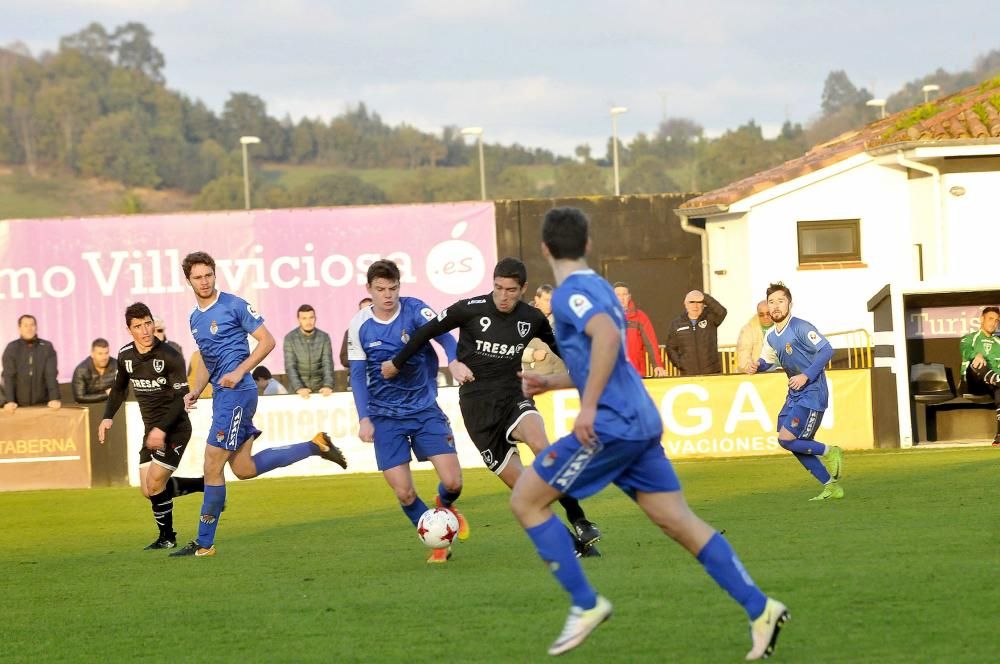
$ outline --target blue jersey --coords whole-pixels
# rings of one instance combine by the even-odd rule
[[[358,311],[351,321],[348,334],[348,358],[351,363],[365,362],[365,380],[368,391],[368,415],[392,417],[412,415],[436,406],[438,358],[431,345],[425,345],[407,360],[397,376],[390,380],[384,379],[381,372],[382,363],[393,358],[406,344],[414,330],[436,318],[436,313],[420,299],[400,296],[398,310],[390,321],[379,321],[370,306]],[[454,346],[454,338],[446,334],[451,341]]]
[[[220,291],[215,302],[204,309],[197,307],[190,314],[190,328],[209,374],[214,390],[227,389],[218,385],[221,377],[237,368],[250,354],[248,335],[256,331],[264,322],[262,316],[248,303],[240,297]],[[257,390],[256,385],[249,371],[232,390]]]
[[[828,406],[828,387],[823,366],[813,375],[809,375],[807,371],[820,352],[830,347],[829,341],[810,323],[799,318],[791,317],[785,327],[779,333],[776,324],[766,336],[760,359],[769,365],[780,365],[788,377],[806,373],[809,377],[809,382],[799,390],[789,390],[788,402],[814,410],[825,410]]]
[[[642,383],[641,379],[625,355],[626,320],[624,312],[609,283],[591,270],[582,270],[572,273],[552,294],[552,309],[556,324],[555,333],[559,349],[573,382],[582,395],[589,374],[592,340],[583,330],[593,316],[603,313],[608,315],[620,330],[622,341],[613,370],[598,401],[595,429],[600,438],[645,441],[662,435],[662,421],[658,410]]]

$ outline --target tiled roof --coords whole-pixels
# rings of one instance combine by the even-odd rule
[[[689,200],[679,207],[680,211],[730,205],[751,195],[839,162],[862,152],[886,150],[897,144],[907,144],[908,148],[915,144],[930,145],[943,142],[978,142],[1000,140],[1000,76],[927,104],[900,111],[861,128],[841,135],[825,143],[815,146],[802,156]]]

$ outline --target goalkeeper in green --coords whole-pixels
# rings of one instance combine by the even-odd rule
[[[983,395],[992,394],[997,411],[997,431],[992,445],[1000,448],[1000,339],[994,336],[1000,321],[1000,308],[993,306],[983,308],[981,316],[980,327],[978,331],[963,336],[960,342],[960,349],[962,361],[961,371],[970,392]]]

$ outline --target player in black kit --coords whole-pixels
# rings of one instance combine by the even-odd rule
[[[98,438],[103,445],[106,431],[111,428],[114,416],[126,398],[130,383],[135,391],[145,429],[140,457],[140,486],[144,495],[150,500],[154,517],[159,529],[159,536],[146,550],[176,548],[176,534],[172,526],[173,497],[204,490],[204,478],[173,478],[192,433],[191,423],[184,407],[183,397],[188,391],[184,360],[180,353],[154,335],[153,315],[144,303],[134,303],[125,310],[125,321],[133,341],[120,349],[118,356],[118,368],[114,384],[110,391],[103,419],[98,428]]]
[[[456,358],[448,365],[453,377],[460,384],[459,401],[466,428],[488,468],[511,488],[524,470],[515,443],[524,442],[536,455],[549,445],[543,421],[532,399],[523,395],[519,373],[522,354],[528,342],[536,336],[558,353],[553,331],[544,313],[520,300],[526,289],[527,274],[525,264],[517,258],[503,258],[494,269],[494,292],[457,302],[440,312],[438,317],[412,332],[411,338],[395,357],[382,364],[383,377],[391,379],[414,353],[431,339],[456,328],[460,329]],[[576,499],[566,496],[560,500],[573,527],[578,556],[600,556],[594,544],[601,538],[600,531],[586,517]]]

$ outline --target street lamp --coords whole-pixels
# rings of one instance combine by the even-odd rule
[[[927,84],[922,86],[922,89],[924,97],[924,103],[927,104],[929,100],[929,92],[937,92],[940,90],[940,86],[936,84]]]
[[[866,105],[872,107],[880,107],[880,118],[885,118],[886,116],[885,105],[886,107],[886,99],[871,99],[866,102]]]
[[[481,200],[486,200],[485,174],[483,144],[482,139],[484,131],[482,127],[475,126],[473,127],[467,127],[460,130],[461,135],[466,136],[473,136],[477,137],[480,182]]]
[[[245,200],[245,209],[250,210],[250,193],[249,184],[248,161],[248,151],[247,146],[251,144],[257,144],[261,142],[259,137],[253,136],[240,136],[240,142],[242,147],[243,169],[244,188]]]
[[[627,112],[628,108],[621,106],[615,106],[610,109],[612,124],[613,154],[614,190],[616,196],[620,196],[619,166],[618,151],[617,125],[616,121],[617,115]]]

